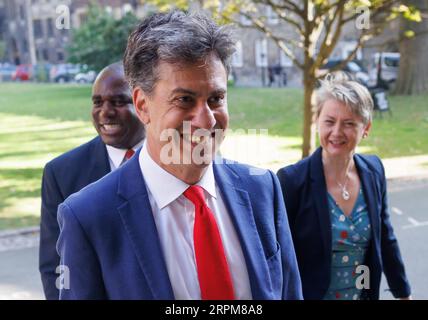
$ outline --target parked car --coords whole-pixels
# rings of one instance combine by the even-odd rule
[[[59,83],[63,83],[73,81],[75,76],[81,71],[81,66],[73,64],[59,64],[52,67],[50,71],[50,77],[51,81]]]
[[[12,64],[6,63],[0,63],[0,82],[3,81],[11,81],[12,79],[12,77],[16,70],[16,66]]]
[[[97,75],[96,71],[90,70],[86,72],[80,72],[74,77],[74,81],[75,81],[78,83],[93,83]]]
[[[369,74],[364,68],[361,62],[356,60],[353,60],[348,62],[339,70],[345,71],[349,73],[355,77],[357,81],[358,81],[364,85],[368,85],[367,84],[369,80]],[[343,60],[335,59],[330,59],[326,64],[321,67],[319,71],[318,76],[322,76],[324,75],[330,70],[338,65],[343,62]]]
[[[32,65],[28,64],[21,64],[23,65],[18,65],[15,71],[12,75],[12,80],[15,81],[27,81],[31,79],[33,75],[33,70]]]
[[[393,84],[396,80],[398,75],[400,56],[400,53],[396,52],[378,52],[373,55],[370,62],[369,75],[369,81],[370,85],[376,85],[379,81],[389,86]]]
[[[39,82],[49,82],[50,80],[50,71],[52,67],[52,64],[44,62],[37,64],[33,67],[33,80]]]

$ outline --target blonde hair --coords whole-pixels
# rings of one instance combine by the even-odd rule
[[[318,118],[325,102],[330,99],[334,99],[343,103],[350,108],[354,114],[361,117],[365,125],[372,120],[372,115],[374,104],[371,95],[366,87],[353,79],[351,75],[342,71],[339,71],[327,74],[323,80],[320,80],[320,86],[316,91],[316,100],[315,104],[316,108],[316,116]]]

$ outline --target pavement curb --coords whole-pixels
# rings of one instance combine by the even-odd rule
[[[16,229],[9,229],[1,231],[0,232],[0,238],[6,238],[10,237],[19,236],[30,234],[39,233],[40,231],[40,227],[38,226],[34,226],[32,227],[28,227]]]
[[[387,178],[388,188],[388,192],[392,192],[396,191],[396,189],[400,190],[403,188],[408,188],[412,187],[415,183],[417,188],[421,184],[428,184],[428,174],[422,174],[420,175],[413,175],[409,176],[393,177]],[[0,232],[0,239],[5,238],[20,236],[30,235],[31,234],[40,233],[40,226],[32,226],[31,227],[27,227],[15,229],[7,229]]]

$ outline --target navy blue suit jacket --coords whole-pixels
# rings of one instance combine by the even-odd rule
[[[55,271],[60,262],[59,256],[56,250],[56,244],[59,234],[59,228],[57,220],[57,211],[59,204],[63,202],[68,196],[78,191],[89,184],[99,179],[110,172],[110,167],[106,147],[99,136],[92,140],[58,157],[46,164],[43,175],[42,184],[42,200],[40,234],[39,263],[39,267],[45,295],[47,299],[59,299],[59,290],[55,287],[55,282],[58,275]]]
[[[323,299],[330,283],[332,247],[332,237],[330,215],[328,209],[327,192],[321,156],[322,149],[318,148],[313,155],[293,165],[288,166],[279,170],[278,175],[282,188],[302,281],[304,299]],[[406,278],[405,271],[398,244],[393,232],[389,217],[387,198],[386,182],[383,165],[378,157],[356,154],[354,158],[365,198],[367,203],[372,233],[372,238],[364,265],[368,265],[370,272],[370,289],[363,292],[363,299],[379,299],[379,290],[382,271],[385,273],[390,289],[395,297],[406,297],[410,295],[410,287]]]
[[[173,293],[152,212],[146,187],[139,163],[138,153],[132,159],[115,171],[71,196],[59,207],[58,216],[61,231],[57,246],[62,264],[68,267],[70,288],[60,289],[60,299],[174,299]],[[302,299],[301,283],[280,187],[276,176],[269,171],[263,175],[253,176],[249,174],[249,167],[241,164],[214,164],[214,175],[238,235],[243,251],[248,271],[253,299]]]

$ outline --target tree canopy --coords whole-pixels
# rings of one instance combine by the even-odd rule
[[[128,36],[138,22],[137,18],[133,13],[128,13],[120,19],[116,19],[110,14],[97,5],[91,4],[89,8],[88,15],[85,23],[80,27],[73,31],[71,44],[67,47],[68,55],[68,61],[72,63],[85,64],[91,69],[98,71],[110,64],[122,59],[126,46]]]
[[[275,42],[278,46],[302,72],[304,92],[304,103],[303,136],[302,157],[308,156],[315,148],[315,139],[316,135],[314,113],[313,95],[318,79],[324,75],[318,71],[328,60],[346,30],[352,30],[355,38],[355,46],[340,64],[336,65],[330,71],[338,70],[354,58],[358,50],[369,40],[382,32],[392,19],[402,16],[407,19],[416,20],[420,18],[418,10],[411,6],[406,5],[405,0],[231,0],[227,1],[213,0],[186,1],[148,0],[162,10],[166,10],[175,7],[186,9],[196,5],[201,9],[209,11],[215,19],[222,23],[234,23],[242,27],[251,27],[257,29]],[[273,27],[268,23],[267,8],[280,22],[280,26]],[[246,19],[246,24],[242,23],[242,17]]]

